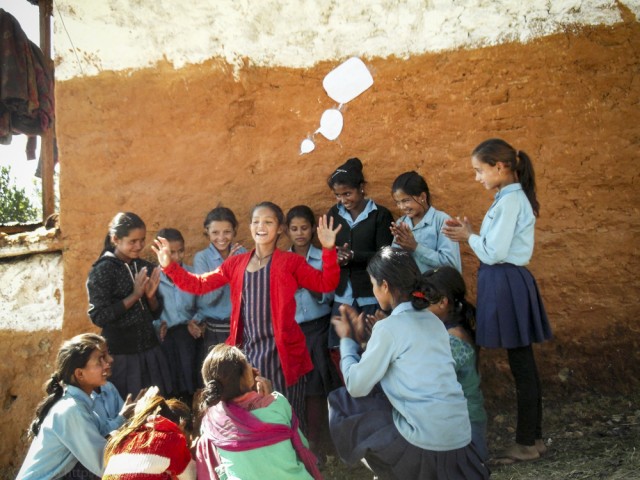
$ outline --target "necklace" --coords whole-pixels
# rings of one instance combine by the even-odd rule
[[[272,256],[273,254],[273,252],[269,254],[262,257],[260,257],[257,252],[254,252],[255,257],[258,261],[258,266],[262,266],[262,260],[266,259]]]

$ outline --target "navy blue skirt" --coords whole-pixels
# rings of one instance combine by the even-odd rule
[[[197,342],[189,332],[186,324],[181,324],[168,329],[164,341],[160,344],[165,355],[169,368],[173,390],[170,394],[177,395],[186,393],[193,394],[197,388],[199,373],[199,368],[197,354]]]
[[[329,394],[329,420],[331,436],[340,458],[347,463],[353,463],[364,458],[379,478],[434,480],[465,480],[488,479],[490,472],[471,443],[465,447],[448,451],[433,451],[424,449],[411,444],[402,436],[393,422],[391,404],[379,387],[366,397],[352,398],[343,386]]]
[[[158,386],[161,396],[166,396],[173,391],[170,370],[162,348],[159,345],[140,353],[128,354],[113,354],[114,362],[112,368],[112,376],[110,380],[116,387],[122,398],[126,399],[127,395],[131,393],[134,399],[141,389],[153,386]]]
[[[480,263],[477,286],[476,342],[479,346],[491,348],[515,348],[528,346],[535,342],[542,342],[552,337],[549,321],[534,277],[525,267],[508,264],[487,265]]]
[[[312,361],[314,368],[312,371],[306,374],[306,396],[324,396],[341,385],[341,380],[336,370],[329,357],[328,340],[328,336],[330,321],[330,314],[315,320],[301,323],[300,326],[305,336],[306,342]]]

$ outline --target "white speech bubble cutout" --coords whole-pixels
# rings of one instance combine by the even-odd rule
[[[311,139],[307,138],[302,141],[300,147],[300,155],[306,154],[311,152],[315,149],[315,145],[313,141]]]
[[[327,109],[322,115],[320,122],[320,128],[316,131],[321,133],[325,138],[331,141],[336,139],[340,134],[343,128],[343,117],[340,111],[336,109]]]
[[[340,104],[344,104],[350,101],[365,91],[373,85],[373,79],[365,64],[358,57],[352,57],[344,62],[326,75],[323,81],[323,86],[329,97]]]

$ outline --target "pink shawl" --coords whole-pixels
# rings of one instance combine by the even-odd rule
[[[248,411],[253,409],[266,407],[274,400],[273,396],[262,397],[257,392],[251,392],[232,402],[221,402],[215,406],[209,408],[202,421],[202,434],[197,447],[197,469],[198,479],[219,480],[214,470],[220,463],[216,447],[235,452],[245,451],[272,445],[285,440],[290,440],[298,456],[302,461],[310,475],[316,480],[321,480],[322,476],[317,468],[316,459],[312,452],[304,446],[298,430],[298,419],[292,409],[292,426],[263,422]]]

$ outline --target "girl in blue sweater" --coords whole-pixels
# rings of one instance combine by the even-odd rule
[[[385,247],[375,254],[367,268],[374,294],[382,309],[391,311],[390,317],[375,323],[365,352],[361,354],[358,343],[351,338],[351,325],[364,319],[356,318],[354,309],[341,306],[341,316],[332,320],[340,339],[341,366],[346,386],[330,394],[330,429],[337,451],[344,461],[351,463],[364,458],[377,475],[384,478],[483,479],[489,477],[489,472],[471,442],[471,431],[466,401],[461,387],[457,380],[447,330],[438,317],[426,309],[429,305],[421,280],[420,270],[409,252]]]

